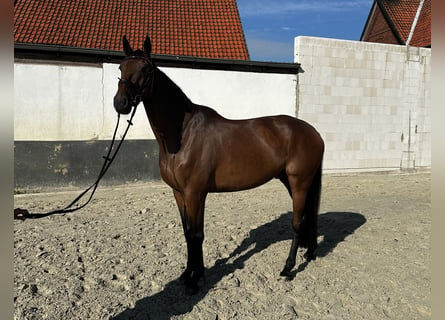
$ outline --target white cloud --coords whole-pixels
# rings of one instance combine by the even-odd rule
[[[369,8],[371,0],[349,0],[351,1],[343,0],[332,1],[326,0],[309,0],[291,1],[287,0],[283,1],[263,0],[251,1],[253,0],[238,0],[238,6],[241,16],[245,17],[252,16],[277,15],[281,14],[301,12],[321,12],[338,11],[336,12],[349,11],[361,8]]]

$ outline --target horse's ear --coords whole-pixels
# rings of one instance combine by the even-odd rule
[[[126,55],[129,56],[133,53],[133,50],[130,45],[128,40],[127,39],[125,35],[123,37],[123,49]]]
[[[152,58],[151,57],[152,48],[151,41],[148,35],[147,35],[145,40],[144,43],[144,51],[148,58]]]

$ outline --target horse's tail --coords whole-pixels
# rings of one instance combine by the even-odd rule
[[[322,182],[322,164],[321,162],[315,174],[310,187],[307,194],[302,219],[302,223],[299,234],[298,244],[302,247],[316,249],[317,247],[318,212],[319,210],[321,192]]]

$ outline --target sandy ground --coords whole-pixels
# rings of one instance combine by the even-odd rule
[[[236,193],[212,194],[207,199],[204,249],[206,276],[199,293],[193,296],[186,295],[183,286],[176,280],[185,267],[186,249],[178,212],[170,189],[160,182],[101,188],[89,206],[73,214],[40,219],[14,222],[14,287],[15,319],[296,319],[431,319],[431,256],[430,173],[406,174],[364,174],[343,176],[325,175],[319,221],[319,245],[316,262],[304,263],[300,251],[296,276],[291,282],[279,277],[290,246],[291,201],[284,187],[276,180],[256,189]],[[72,200],[80,191],[15,195],[15,206],[38,212],[63,206]]]

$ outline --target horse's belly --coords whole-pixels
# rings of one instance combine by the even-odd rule
[[[265,183],[278,175],[284,168],[285,161],[269,157],[269,158],[260,155],[250,154],[252,155],[240,153],[238,156],[226,157],[225,161],[221,161],[215,171],[214,180],[215,191],[238,191],[253,188]]]

